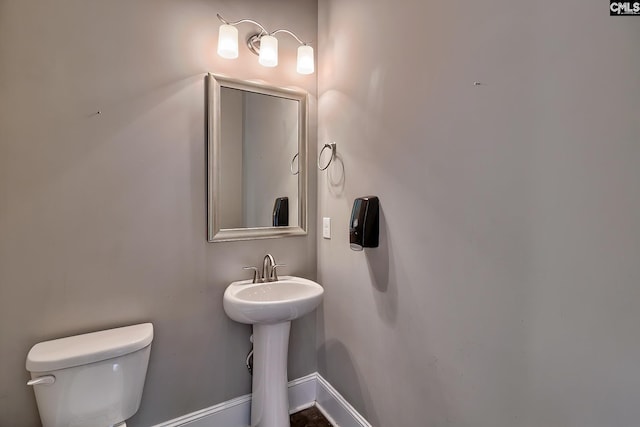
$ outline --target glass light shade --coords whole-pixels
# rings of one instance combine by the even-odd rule
[[[314,52],[312,47],[307,45],[302,45],[298,47],[297,60],[297,72],[300,74],[310,74],[314,73]]]
[[[278,65],[278,40],[273,36],[265,35],[260,38],[260,44],[259,63],[266,67],[274,67]]]
[[[238,57],[238,30],[233,26],[224,24],[219,27],[219,35],[217,52],[221,57],[229,59],[234,59]]]

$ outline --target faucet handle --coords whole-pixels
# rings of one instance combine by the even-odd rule
[[[243,267],[243,270],[253,270],[253,279],[252,283],[256,283],[258,282],[258,278],[259,272],[258,268],[254,266],[247,266]]]
[[[283,267],[287,265],[285,264],[274,264],[272,268],[272,273],[271,278],[273,281],[277,281],[279,280],[277,274],[277,267]]]

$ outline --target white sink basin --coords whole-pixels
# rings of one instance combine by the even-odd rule
[[[238,322],[249,324],[271,324],[289,321],[300,317],[311,312],[320,304],[324,291],[321,285],[313,281],[293,276],[282,276],[277,282],[254,283],[250,280],[232,282],[225,291],[223,300],[224,310],[230,318]]]

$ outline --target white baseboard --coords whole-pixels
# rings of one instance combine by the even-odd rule
[[[288,389],[289,411],[290,414],[295,413],[308,408],[314,405],[316,398],[316,394],[317,373],[313,373],[292,381],[288,383]]]
[[[247,427],[250,423],[250,410],[251,394],[248,394],[183,416],[158,424],[153,427]]]
[[[315,405],[335,427],[372,427],[319,373],[313,373],[288,383],[289,412],[294,413]],[[250,414],[251,394],[248,394],[153,426],[154,427],[246,427],[250,425]]]
[[[344,397],[321,376],[316,373],[316,406],[333,426],[344,427],[372,427],[370,423],[349,404]]]

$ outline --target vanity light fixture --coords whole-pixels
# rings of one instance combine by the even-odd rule
[[[260,32],[255,33],[250,35],[247,41],[247,47],[253,53],[259,56],[259,63],[266,67],[274,67],[278,65],[278,39],[274,36],[279,33],[285,33],[291,35],[299,44],[297,55],[297,73],[306,75],[314,73],[314,55],[313,48],[307,43],[301,40],[297,35],[290,31],[285,29],[279,29],[272,32],[267,31],[264,26],[256,21],[249,19],[243,19],[233,22],[227,21],[218,14],[216,15],[222,23],[219,29],[219,35],[217,52],[221,57],[229,59],[234,59],[238,57],[238,31],[235,27],[240,24],[246,22],[254,24],[260,28]]]

